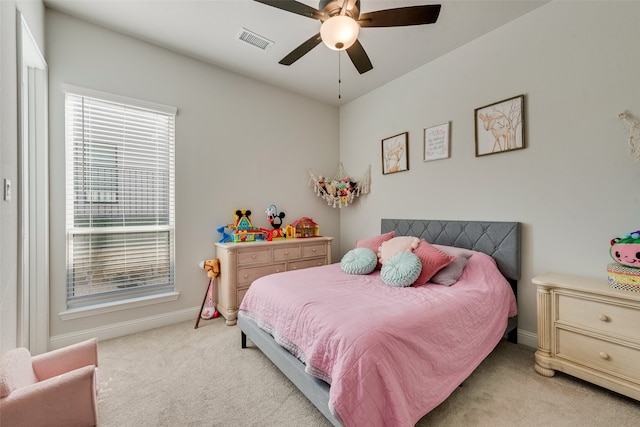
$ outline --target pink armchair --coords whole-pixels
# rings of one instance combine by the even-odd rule
[[[96,372],[98,364],[97,353],[97,341],[95,338],[77,344],[32,357],[26,348],[16,348],[5,353],[0,360],[0,427],[24,426],[93,426],[97,425],[96,383]]]

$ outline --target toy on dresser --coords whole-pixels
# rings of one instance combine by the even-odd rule
[[[282,224],[282,220],[286,217],[284,212],[279,212],[275,205],[271,204],[266,211],[268,221],[272,227],[272,230],[263,229],[264,234],[265,233],[267,241],[277,240],[286,238],[285,230],[281,228]]]
[[[251,210],[238,210],[234,211],[235,225],[228,227],[233,230],[230,237],[232,242],[251,242],[259,240],[264,240],[264,231],[259,227],[253,226],[250,218]]]
[[[312,218],[308,217],[302,217],[294,222],[286,228],[286,233],[288,237],[293,238],[316,237],[320,236],[319,231],[319,226]]]
[[[623,238],[615,238],[611,240],[610,255],[615,262],[608,264],[607,268],[609,285],[613,288],[622,289],[630,291],[640,292],[640,230],[626,234]]]

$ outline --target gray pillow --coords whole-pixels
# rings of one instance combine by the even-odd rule
[[[429,281],[429,282],[447,286],[455,284],[461,275],[468,260],[474,253],[470,250],[466,249],[440,245],[433,245],[442,251],[450,255],[456,256],[456,259],[454,260],[448,265],[437,272]]]

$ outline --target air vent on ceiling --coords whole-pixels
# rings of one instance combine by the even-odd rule
[[[243,27],[238,34],[238,39],[243,41],[264,51],[268,50],[272,46],[274,45],[274,42],[263,37]]]

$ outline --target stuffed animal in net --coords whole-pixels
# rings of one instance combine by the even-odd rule
[[[619,264],[626,266],[640,269],[640,230],[638,230],[627,234],[621,238],[615,238],[611,240],[610,256]]]

